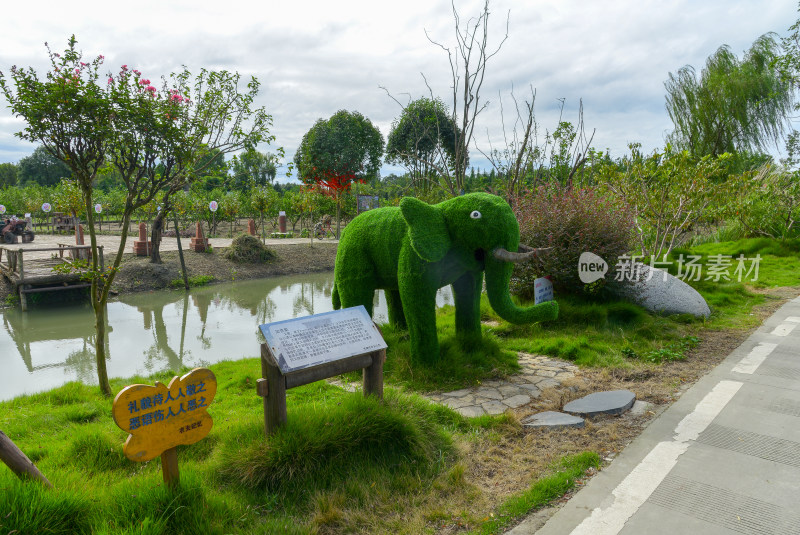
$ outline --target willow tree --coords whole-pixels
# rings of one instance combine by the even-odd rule
[[[751,152],[763,150],[780,138],[786,130],[794,99],[793,87],[781,74],[775,63],[779,50],[773,34],[766,34],[758,38],[741,60],[725,44],[709,57],[699,75],[691,65],[684,66],[675,74],[670,73],[666,83],[666,109],[674,125],[674,131],[668,135],[668,141],[680,150],[687,150],[696,157],[707,155],[717,156],[726,152]]]

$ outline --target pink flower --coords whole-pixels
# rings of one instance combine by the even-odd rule
[[[128,68],[127,65],[122,65],[122,68],[121,66],[122,71],[127,71]]]
[[[134,74],[138,76],[142,74],[141,73],[139,70],[133,70]]]
[[[98,59],[103,60],[104,58],[104,56],[103,55],[99,55],[98,58]]]
[[[112,84],[113,83],[113,79],[110,75],[108,78],[108,84]]]

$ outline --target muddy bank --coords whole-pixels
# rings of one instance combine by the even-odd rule
[[[266,263],[237,263],[223,257],[224,248],[218,248],[208,253],[199,253],[189,250],[183,251],[189,277],[206,276],[214,277],[212,282],[228,282],[247,279],[265,278],[283,275],[329,271],[333,271],[337,244],[326,242],[316,242],[312,244],[276,244],[268,247],[276,253],[276,258]],[[148,257],[137,257],[131,254],[125,254],[120,270],[115,279],[112,288],[115,292],[123,293],[158,290],[171,287],[172,281],[182,278],[178,251],[166,251],[161,253],[163,264],[152,264]],[[7,302],[7,298],[13,294],[14,287],[4,278],[0,276],[0,306]]]

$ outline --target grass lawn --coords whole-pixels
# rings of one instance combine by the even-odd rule
[[[264,436],[262,404],[254,389],[261,370],[257,358],[210,365],[217,377],[218,391],[209,411],[215,421],[210,435],[194,445],[177,448],[182,484],[176,492],[163,487],[159,460],[134,464],[121,453],[126,436],[111,420],[111,401],[100,396],[97,388],[74,383],[46,392],[0,403],[0,428],[24,451],[56,487],[51,490],[17,480],[10,470],[0,467],[0,533],[97,533],[150,534],[185,533],[382,533],[405,534],[466,532],[498,533],[522,515],[568,492],[580,478],[600,467],[600,456],[623,446],[633,432],[614,419],[588,424],[586,429],[548,433],[523,431],[516,414],[467,419],[414,393],[462,388],[517,371],[516,352],[544,354],[576,362],[599,378],[667,376],[671,366],[691,361],[706,337],[718,332],[745,332],[760,322],[753,308],[774,301],[764,290],[780,286],[800,286],[798,243],[781,244],[771,240],[743,240],[739,242],[706,244],[676,254],[761,256],[759,279],[753,283],[693,281],[714,311],[708,320],[652,315],[634,305],[617,301],[595,303],[579,297],[558,297],[562,313],[556,322],[518,327],[501,321],[483,301],[484,336],[479,340],[455,337],[453,307],[441,308],[437,317],[441,349],[441,361],[427,369],[410,363],[407,333],[384,326],[383,333],[390,347],[386,368],[387,389],[383,404],[321,382],[288,391],[288,424],[267,441]],[[114,392],[132,383],[169,382],[171,372],[111,381]],[[595,387],[597,383],[542,395],[541,407]]]

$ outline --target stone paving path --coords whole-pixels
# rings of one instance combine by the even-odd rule
[[[520,352],[518,359],[521,371],[505,380],[495,380],[485,381],[479,386],[441,393],[437,392],[422,395],[431,400],[443,404],[468,417],[474,417],[486,414],[493,415],[501,414],[510,408],[520,408],[538,397],[543,389],[557,387],[565,380],[574,377],[579,368],[571,363],[543,356],[533,355]],[[329,383],[353,392],[361,389],[361,381],[345,383],[339,380],[333,380]]]
[[[443,404],[468,417],[474,417],[486,414],[494,415],[501,414],[507,409],[522,407],[540,396],[541,390],[559,386],[564,380],[574,377],[578,369],[574,364],[542,356],[519,353],[520,372],[504,380],[492,380],[483,382],[480,386],[472,387],[449,392],[428,394],[424,397]]]

